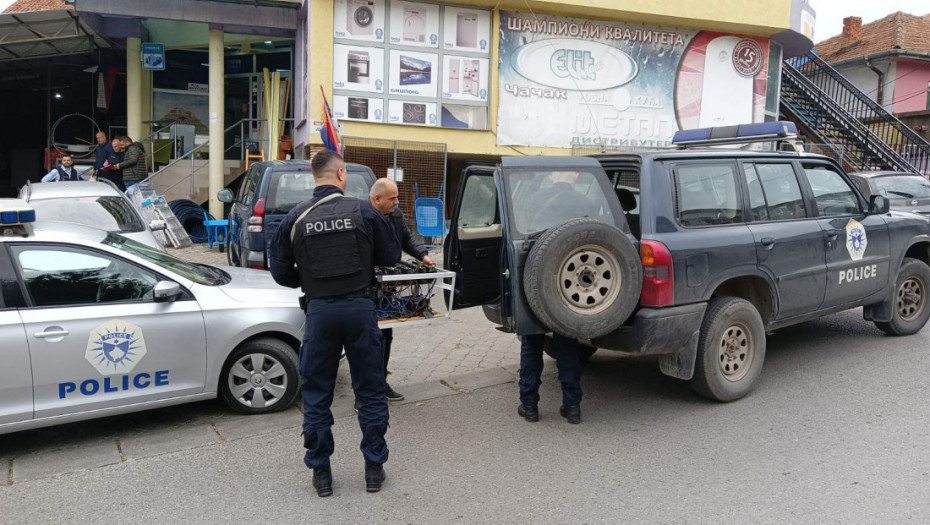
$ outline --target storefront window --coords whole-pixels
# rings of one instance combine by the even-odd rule
[[[782,49],[780,45],[774,42],[770,42],[769,61],[768,65],[766,98],[765,111],[765,121],[774,121],[778,119],[778,112],[780,89],[780,84],[782,61]]]

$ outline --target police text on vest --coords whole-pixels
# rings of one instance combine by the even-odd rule
[[[839,279],[838,284],[840,284],[859,281],[876,277],[877,273],[877,265],[873,264],[874,265],[869,265],[846,270],[839,272]]]
[[[306,234],[312,234],[330,232],[351,230],[355,228],[354,223],[352,218],[345,218],[343,219],[332,219],[310,222],[306,223]]]

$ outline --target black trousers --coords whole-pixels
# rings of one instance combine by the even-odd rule
[[[390,357],[391,349],[393,338],[393,328],[387,328],[382,330],[383,345],[384,361],[384,366],[385,374],[389,373],[388,372],[388,364]]]

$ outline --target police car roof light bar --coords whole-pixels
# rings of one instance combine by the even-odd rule
[[[7,226],[18,225],[35,222],[36,218],[35,211],[27,202],[21,199],[0,199],[0,225]]]
[[[798,131],[796,125],[789,121],[777,121],[730,126],[703,128],[676,131],[671,142],[683,149],[689,147],[734,144],[741,144],[759,142],[778,142],[796,139]]]

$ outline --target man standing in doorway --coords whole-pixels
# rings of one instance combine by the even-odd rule
[[[285,217],[271,241],[271,274],[278,284],[304,290],[306,301],[306,329],[300,355],[301,388],[304,413],[303,430],[305,453],[304,462],[313,472],[312,483],[319,497],[325,497],[333,494],[330,457],[334,451],[332,403],[341,353],[345,349],[356,397],[360,403],[358,419],[362,435],[360,448],[365,459],[365,479],[367,492],[379,492],[385,477],[383,464],[389,457],[385,438],[389,417],[385,388],[381,337],[373,298],[374,266],[388,266],[397,263],[400,251],[392,227],[386,218],[366,201],[345,196],[347,174],[345,161],[334,151],[322,150],[312,158],[311,167],[316,186],[311,199],[298,205]]]
[[[375,182],[370,191],[370,203],[390,220],[403,252],[430,266],[435,266],[425,247],[414,239],[407,225],[403,214],[399,207],[399,193],[396,183],[386,178],[380,178]],[[388,366],[393,338],[393,331],[390,327],[382,330],[382,334],[384,342],[384,363],[385,373],[388,374]],[[400,401],[404,399],[403,395],[397,392],[386,382],[386,394],[388,399],[392,401]]]
[[[95,179],[100,174],[103,167],[108,158],[115,153],[110,143],[107,139],[107,135],[102,131],[97,132],[95,137],[97,142],[96,153],[95,151],[96,156],[92,174]]]
[[[72,181],[77,181],[81,180],[76,168],[73,165],[73,157],[69,154],[64,154],[61,158],[61,165],[54,168],[47,173],[41,180],[41,182]]]

